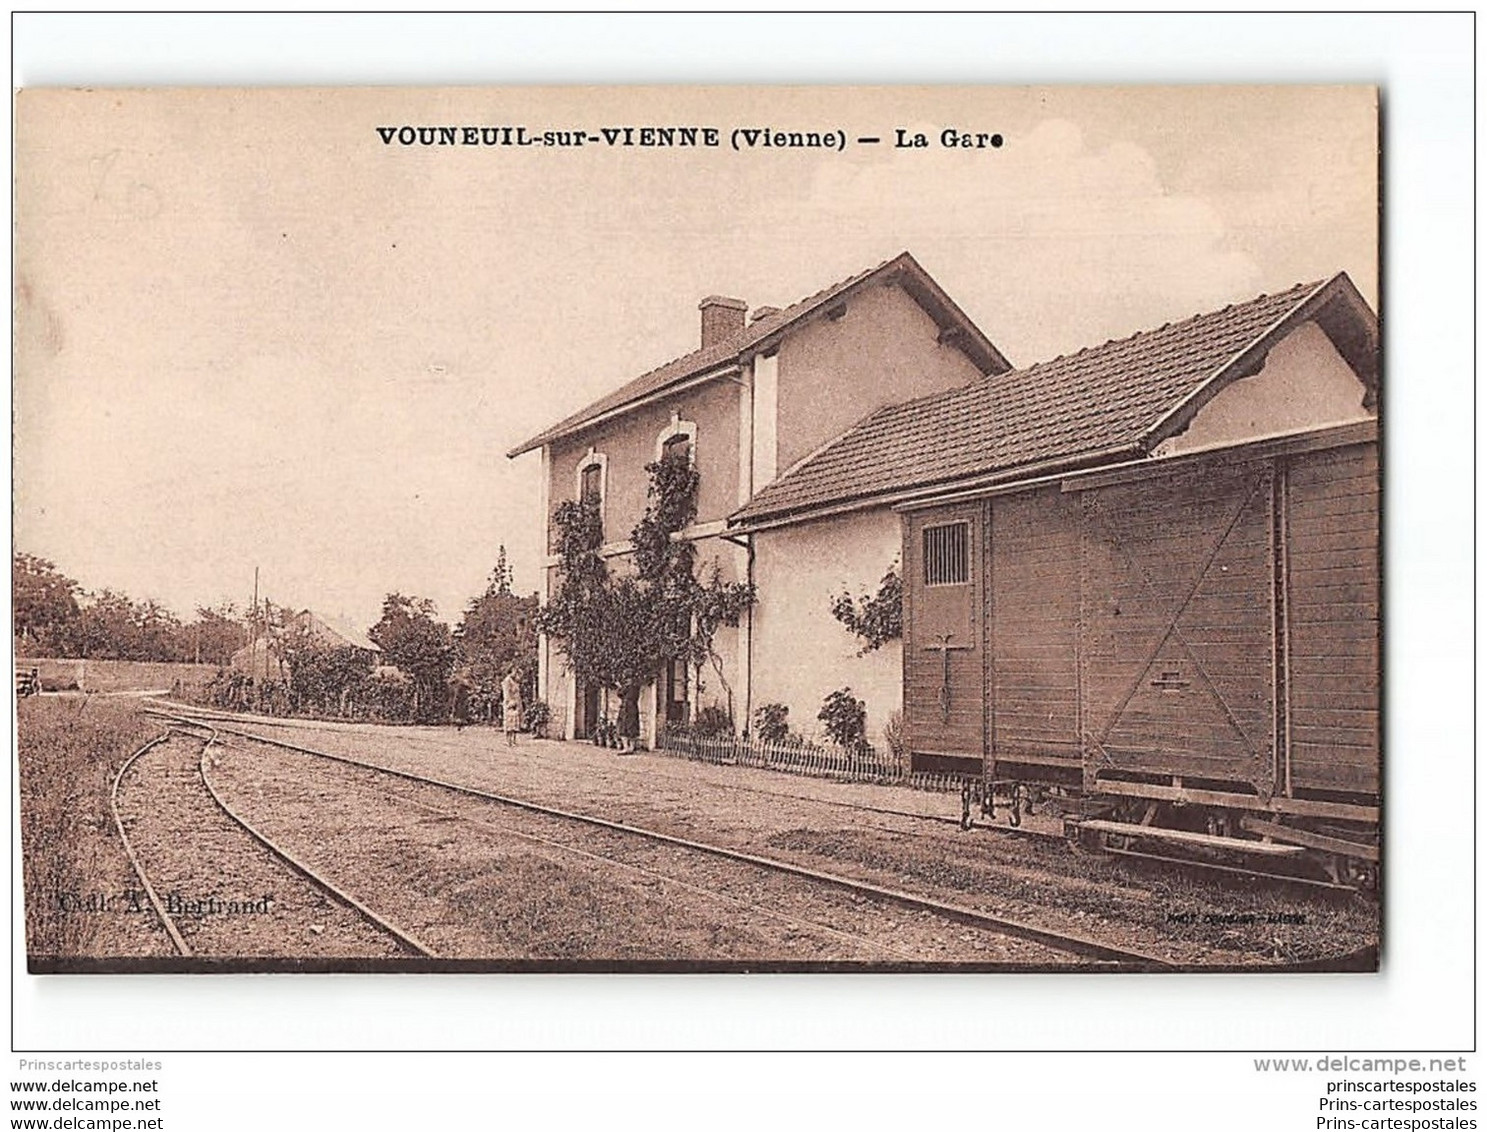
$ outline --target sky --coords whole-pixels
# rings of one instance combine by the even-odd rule
[[[190,616],[197,606],[251,599],[255,566],[270,600],[370,626],[389,591],[430,597],[450,620],[480,591],[504,543],[521,591],[538,587],[538,454],[507,461],[504,452],[618,385],[697,346],[699,299],[715,293],[779,307],[908,249],[1014,364],[1025,364],[1344,270],[1377,307],[1377,125],[1372,87],[1239,87],[552,88],[21,91],[16,104],[15,548],[48,558],[89,589],[116,588]],[[524,125],[529,132],[654,125],[716,126],[718,148],[404,146],[383,144],[378,125]],[[732,149],[734,127],[842,133],[845,149]],[[1001,134],[1002,146],[968,150],[939,144],[943,130]],[[926,148],[896,148],[897,131],[926,135]]]

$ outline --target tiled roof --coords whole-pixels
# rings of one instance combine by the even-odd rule
[[[747,522],[905,490],[1137,445],[1151,428],[1320,287],[1307,282],[1275,295],[1268,295],[951,390],[879,410],[758,493],[750,503],[733,515],[733,522]]]
[[[318,638],[321,643],[329,647],[347,647],[369,652],[381,652],[380,648],[363,633],[340,617],[325,617],[306,609],[299,614],[301,624]]]
[[[506,453],[511,458],[573,432],[602,416],[675,384],[726,365],[874,276],[903,269],[912,273],[935,292],[936,300],[948,309],[974,340],[973,347],[994,360],[987,368],[1000,370],[1008,367],[994,347],[937,287],[907,251],[897,256],[836,283],[781,310],[748,323],[741,333],[673,360],[638,377]]]

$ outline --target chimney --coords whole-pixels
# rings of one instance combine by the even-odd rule
[[[699,308],[701,312],[701,347],[705,348],[727,340],[739,334],[745,328],[745,318],[748,306],[743,300],[720,296],[709,296],[701,301]]]

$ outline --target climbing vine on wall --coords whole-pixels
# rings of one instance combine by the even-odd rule
[[[849,592],[832,597],[831,614],[864,643],[858,654],[863,655],[878,649],[891,640],[901,639],[903,632],[903,583],[895,562],[883,575],[876,593],[855,598]]]
[[[668,664],[679,659],[698,672],[710,660],[722,681],[722,663],[713,648],[714,635],[722,625],[735,626],[756,597],[752,584],[725,581],[715,565],[704,584],[696,576],[697,544],[674,536],[692,524],[697,514],[698,473],[684,455],[648,464],[649,488],[646,511],[632,532],[634,574],[616,578],[599,551],[603,538],[597,503],[568,501],[559,505],[553,516],[558,535],[559,581],[549,601],[537,616],[540,629],[557,640],[578,679],[611,689],[620,695],[619,732],[628,739],[639,735],[638,702],[641,689]]]

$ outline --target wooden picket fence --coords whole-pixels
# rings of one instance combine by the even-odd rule
[[[664,732],[658,739],[655,749],[658,753],[716,765],[734,765],[845,781],[900,785],[933,792],[952,793],[961,791],[965,776],[945,773],[911,773],[904,758],[866,746],[853,750],[833,745],[811,744],[769,744],[735,736],[704,737]]]

